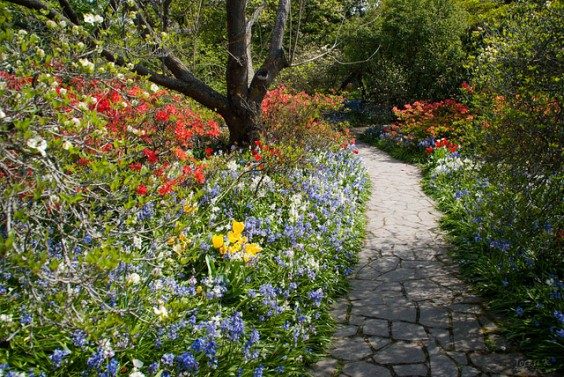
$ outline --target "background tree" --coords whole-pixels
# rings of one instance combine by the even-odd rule
[[[365,89],[367,99],[381,104],[398,105],[417,99],[441,99],[453,94],[464,76],[463,63],[464,54],[462,47],[461,37],[465,32],[467,15],[463,8],[451,1],[439,0],[392,0],[379,2],[365,16],[357,18],[357,23],[349,26],[349,37],[342,50],[342,61],[347,62],[361,62],[357,64],[345,64],[339,69],[345,83],[356,80],[357,84]],[[372,18],[372,22],[366,22],[366,18]],[[377,55],[370,56],[378,49]]]

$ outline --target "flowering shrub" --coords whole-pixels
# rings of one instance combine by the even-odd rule
[[[463,124],[474,119],[470,113],[468,107],[452,99],[448,99],[437,102],[431,102],[417,101],[412,104],[407,104],[401,110],[394,107],[393,111],[398,120],[397,124],[402,132],[408,140],[414,140],[421,141],[430,138],[447,138],[458,142],[463,130]]]
[[[425,155],[432,155],[435,150],[447,150],[451,152],[457,152],[464,137],[473,117],[466,106],[452,99],[447,99],[437,102],[417,101],[411,104],[406,104],[403,109],[393,108],[397,121],[389,125],[372,127],[365,132],[364,139],[370,142],[376,142],[381,147],[391,152],[397,157],[420,162],[427,160]]]
[[[0,220],[0,375],[17,374],[66,376],[87,375],[109,376],[231,375],[304,375],[304,364],[316,357],[331,328],[327,307],[330,299],[342,286],[360,246],[362,230],[362,204],[368,182],[353,149],[330,145],[325,149],[303,155],[304,165],[281,171],[271,167],[286,149],[259,142],[253,149],[224,154],[207,146],[220,135],[216,120],[185,102],[138,79],[127,76],[114,80],[84,76],[50,65],[33,77],[3,72],[0,81],[0,191],[2,196]]]
[[[268,92],[263,101],[262,106],[263,118],[266,125],[264,135],[266,140],[270,143],[275,143],[282,141],[297,147],[320,148],[325,148],[329,145],[347,145],[350,139],[346,129],[331,124],[324,119],[324,114],[341,109],[343,101],[341,97],[318,94],[310,95],[304,92],[294,93],[285,87],[281,86]]]

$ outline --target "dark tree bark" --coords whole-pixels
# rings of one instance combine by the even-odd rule
[[[248,145],[259,137],[261,129],[261,103],[269,87],[281,70],[289,66],[283,48],[283,41],[291,0],[279,0],[277,14],[268,53],[260,68],[254,73],[250,51],[251,32],[252,27],[264,5],[260,6],[247,21],[246,14],[247,0],[226,0],[227,17],[228,55],[226,70],[227,93],[224,95],[216,91],[193,75],[191,71],[180,60],[164,47],[158,56],[151,57],[156,60],[160,60],[169,74],[161,74],[153,71],[143,64],[136,64],[132,71],[145,76],[152,82],[192,98],[204,106],[218,113],[224,118],[230,133],[230,143],[243,146]],[[37,0],[7,0],[7,1],[44,14],[47,18],[55,21],[63,20],[79,26],[82,22],[68,0],[59,0],[60,9],[53,8],[47,3]],[[116,51],[103,49],[101,55],[109,61],[121,66],[126,66],[128,61]],[[142,15],[135,20],[141,33],[152,32],[152,27]],[[167,1],[163,14],[163,28],[168,27],[170,1]],[[83,39],[89,46],[95,47],[97,43],[97,32]]]

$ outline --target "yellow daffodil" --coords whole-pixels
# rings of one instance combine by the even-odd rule
[[[245,253],[249,254],[254,256],[262,251],[262,247],[259,244],[255,243],[245,244]]]
[[[196,292],[198,295],[202,294],[203,290],[202,286],[198,285],[196,288]]]
[[[171,237],[167,240],[167,244],[171,246],[175,243],[176,239],[176,238],[177,237],[173,236]]]
[[[184,213],[189,214],[193,212],[196,212],[198,208],[197,206],[190,203],[186,203],[183,207],[183,209]]]
[[[243,232],[244,228],[244,223],[242,222],[233,221],[232,225],[232,229],[235,234],[239,234],[239,235]]]
[[[242,234],[231,231],[229,231],[227,235],[228,237],[229,243],[235,243],[241,240],[241,235]]]
[[[213,236],[212,237],[212,243],[214,247],[214,248],[219,249],[224,245],[224,239],[223,235],[215,235]]]

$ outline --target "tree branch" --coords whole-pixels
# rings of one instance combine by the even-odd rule
[[[269,86],[281,70],[289,65],[283,49],[283,40],[287,21],[290,10],[291,0],[279,0],[276,23],[274,27],[268,55],[260,68],[255,74],[251,82],[249,89],[249,98],[254,102],[259,102],[264,96]]]
[[[162,58],[168,70],[175,76],[172,77],[154,72],[148,68],[141,64],[136,64],[130,71],[146,77],[152,82],[190,97],[209,109],[216,111],[223,116],[229,111],[226,97],[217,92],[194,76],[177,58],[168,53]],[[79,25],[64,15],[38,0],[7,0],[7,1],[27,8],[33,10],[46,12],[46,17],[54,21],[58,21],[66,18],[72,24]],[[119,66],[126,67],[127,63],[126,59],[106,49],[102,49],[101,56]],[[96,48],[98,40],[90,35],[83,37],[88,46]]]
[[[227,92],[230,99],[236,100],[245,98],[248,86],[248,73],[246,37],[246,22],[245,11],[247,0],[226,0],[227,20],[228,50],[227,72],[226,72]]]
[[[63,10],[63,14],[70,20],[75,24],[80,24],[80,21],[76,13],[72,8],[70,4],[67,0],[59,0],[60,5]]]
[[[250,85],[252,80],[254,76],[254,71],[252,55],[252,28],[260,16],[266,5],[266,0],[263,0],[262,4],[256,8],[252,15],[246,24],[245,38],[247,61],[247,65],[248,85]]]

